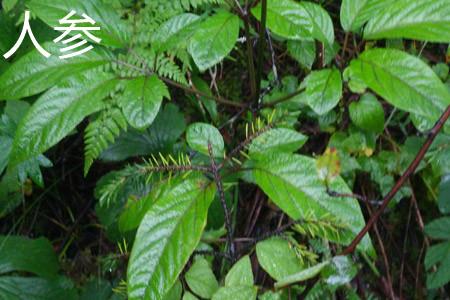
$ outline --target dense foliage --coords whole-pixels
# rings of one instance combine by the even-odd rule
[[[202,299],[225,300],[449,298],[450,262],[450,122],[445,123],[450,114],[450,0],[71,0],[3,0],[0,12],[0,53],[7,53],[17,41],[23,26],[25,11],[31,11],[31,29],[41,46],[53,55],[47,58],[37,51],[28,37],[11,59],[0,59],[0,299],[139,299],[182,300]],[[55,25],[71,11],[91,17],[101,29],[93,49],[70,59],[60,59]]]

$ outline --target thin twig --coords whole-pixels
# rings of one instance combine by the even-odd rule
[[[342,253],[342,255],[346,255],[352,253],[356,248],[359,243],[372,227],[384,211],[385,209],[403,185],[415,171],[424,157],[434,140],[438,134],[443,128],[445,123],[450,116],[450,106],[448,106],[444,113],[441,116],[433,128],[430,132],[426,141],[421,148],[415,158],[394,186],[390,191],[384,198],[381,206],[372,216],[368,221],[365,226],[358,234],[346,249]]]
[[[261,84],[263,68],[263,63],[265,44],[266,39],[265,38],[266,29],[267,9],[267,0],[262,0],[261,17],[260,21],[259,36],[257,65],[256,82],[256,89],[257,95],[255,96],[254,103],[258,105],[260,100],[259,93],[261,89]]]
[[[229,255],[232,259],[234,261],[235,256],[235,252],[232,235],[232,227],[230,213],[228,206],[227,206],[223,187],[222,183],[222,179],[219,172],[220,169],[216,163],[214,158],[212,146],[210,141],[208,141],[208,150],[211,162],[211,167],[214,178],[215,183],[219,194],[219,198],[223,208],[224,212],[225,226],[227,230],[227,240]]]

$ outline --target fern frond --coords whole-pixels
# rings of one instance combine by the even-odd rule
[[[87,175],[92,164],[109,145],[114,142],[122,130],[126,130],[127,126],[127,122],[120,109],[116,108],[109,108],[100,113],[96,120],[95,120],[88,125],[85,131],[85,157],[84,174]]]

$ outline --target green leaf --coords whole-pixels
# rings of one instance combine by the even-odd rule
[[[325,281],[328,285],[337,287],[349,283],[356,275],[358,271],[356,266],[348,256],[335,256],[331,261],[330,265],[326,268],[322,274],[323,277],[325,277]]]
[[[219,287],[218,283],[212,270],[207,260],[202,257],[198,257],[193,264],[185,276],[186,282],[191,290],[197,295],[203,298],[210,299]]]
[[[446,242],[440,243],[429,248],[426,254],[424,262],[426,269],[431,269],[432,266],[437,265],[437,271],[432,273],[430,271],[427,275],[427,289],[436,289],[441,287],[450,282],[450,241]]]
[[[114,10],[112,6],[107,4],[107,2],[99,0],[79,0],[63,1],[41,0],[30,0],[27,4],[31,11],[50,26],[55,27],[61,26],[58,21],[64,17],[72,10],[76,12],[79,17],[84,13],[90,17],[96,22],[94,26],[99,26],[101,30],[93,32],[94,36],[102,39],[100,44],[109,46],[122,47],[127,43],[129,33],[127,27],[119,14]]]
[[[354,124],[363,129],[369,131],[377,133],[381,133],[384,128],[384,122],[385,120],[383,107],[374,95],[367,93],[362,96],[358,102],[352,102],[349,107],[349,112],[350,118]]]
[[[227,274],[225,278],[225,287],[242,286],[253,286],[254,280],[250,259],[248,255],[243,257],[237,262],[236,262]]]
[[[419,1],[403,0],[397,0],[380,13],[371,18],[364,30],[364,39],[404,38],[446,43],[450,42],[450,0],[423,0]]]
[[[162,24],[156,31],[152,36],[151,41],[152,39],[152,46],[156,49],[160,48],[161,46],[165,44],[182,31],[188,26],[194,23],[200,19],[200,17],[194,14],[188,13],[178,15],[171,18]]]
[[[54,43],[47,43],[42,46],[53,55],[48,58],[43,57],[37,50],[31,51],[13,63],[4,73],[0,75],[0,99],[9,100],[19,99],[40,93],[58,84],[64,79],[71,76],[79,74],[84,71],[109,63],[110,59],[109,54],[103,51],[90,51],[84,54],[68,60],[59,59],[57,55],[57,48]]]
[[[119,100],[119,105],[122,109],[125,116],[129,124],[135,128],[140,129],[145,128],[152,124],[158,113],[163,99],[165,97],[169,99],[170,95],[166,85],[155,75],[148,77],[141,77],[127,81],[125,84],[125,92]]]
[[[319,5],[311,2],[304,1],[300,3],[304,8],[307,12],[310,17],[311,21],[313,25],[312,36],[316,39],[322,42],[322,43],[333,44],[334,40],[334,29],[332,20],[328,12]]]
[[[431,237],[435,239],[450,239],[450,230],[449,232],[450,224],[450,217],[442,217],[433,221],[425,226],[425,233]]]
[[[204,71],[222,61],[232,50],[238,38],[239,30],[239,19],[237,16],[225,11],[222,11],[210,17],[205,21],[199,25],[189,45],[188,50],[194,60],[200,71]]]
[[[313,109],[318,115],[324,115],[333,109],[338,103],[342,95],[342,81],[340,72],[336,69],[323,69],[323,70],[311,72],[304,80],[299,88],[306,88],[306,91],[296,98],[305,103]]]
[[[368,87],[393,105],[405,111],[419,115],[432,121],[435,122],[450,103],[450,95],[448,90],[438,77],[428,65],[420,59],[398,50],[392,49],[372,49],[364,52],[356,59],[352,61],[349,67],[345,71],[344,76],[352,81],[356,81],[362,87]]]
[[[185,292],[183,296],[182,300],[198,300],[198,298],[194,296],[194,295],[189,292]]]
[[[190,147],[194,150],[209,156],[208,145],[210,142],[212,147],[212,152],[215,157],[223,157],[224,153],[224,142],[223,138],[218,129],[211,125],[204,123],[194,123],[188,127],[186,137],[188,143]]]
[[[268,155],[263,159],[256,162],[254,172],[255,179],[257,183],[263,190],[274,202],[279,207],[294,220],[299,220],[306,217],[311,216],[318,219],[332,217],[346,225],[346,229],[337,237],[328,236],[327,238],[336,242],[346,244],[350,242],[363,227],[365,224],[358,202],[352,198],[336,198],[329,196],[323,183],[318,176],[316,169],[316,163],[314,159],[300,155],[290,154],[278,153],[276,154]],[[333,191],[344,194],[349,194],[351,191],[340,177],[329,183],[329,188]],[[370,239],[367,235],[359,245],[360,249],[366,251],[371,249]]]
[[[3,276],[0,279],[0,299],[17,300],[59,300],[63,299],[68,300],[73,300],[78,299],[78,294],[72,283],[67,279],[63,277],[51,280],[35,277],[25,277]]]
[[[103,108],[102,99],[110,93],[115,87],[118,81],[112,75],[98,71],[83,74],[83,76],[73,77],[67,81],[51,89],[44,94],[35,102],[19,125],[15,136],[10,160],[10,164],[13,166],[30,158],[32,158],[42,153],[57,143],[67,135],[87,116]]]
[[[214,295],[211,300],[256,300],[257,294],[257,288],[252,286],[234,286],[230,287],[223,287],[218,290]]]
[[[177,280],[173,287],[170,290],[164,299],[165,300],[180,300],[183,292],[183,288],[181,283],[180,280]]]
[[[396,0],[343,0],[342,3],[340,13],[340,20],[341,24],[345,31],[349,31],[356,32],[371,18],[376,15],[381,15],[382,10]]]
[[[0,274],[15,271],[24,271],[33,273],[42,277],[51,278],[56,276],[59,268],[58,261],[52,246],[48,240],[44,238],[39,238],[34,240],[19,236],[0,236]]]
[[[257,156],[265,153],[272,152],[282,152],[291,153],[296,151],[304,145],[307,140],[307,137],[300,133],[294,130],[285,128],[275,128],[267,131],[262,134],[252,141],[252,142],[249,146],[249,156]]]
[[[312,35],[314,27],[310,16],[305,7],[299,3],[292,0],[267,0],[267,27],[276,34],[288,39],[301,40],[312,40]],[[260,21],[261,15],[262,5],[260,1],[257,6],[252,9],[252,14]]]
[[[315,41],[299,41],[289,40],[287,43],[287,47],[289,54],[303,66],[309,70],[311,70],[313,64],[316,58],[316,46]]]
[[[329,261],[325,261],[309,268],[303,270],[298,273],[288,276],[280,280],[275,283],[275,287],[278,288],[286,286],[295,283],[307,280],[312,278],[319,274],[325,266],[326,267],[330,263]]]
[[[215,195],[215,186],[204,179],[203,178],[173,179],[172,188],[162,197],[158,199],[145,216],[139,227],[130,257],[128,268],[128,299],[140,299],[159,300],[163,299],[175,282],[199,242],[206,223],[208,208]]]
[[[133,129],[124,132],[116,139],[115,143],[110,146],[101,154],[100,159],[107,161],[121,161],[130,157],[141,156],[145,156],[158,153],[172,153],[173,147],[176,142],[186,129],[186,124],[183,113],[181,113],[178,107],[171,103],[169,103],[160,111],[152,124],[145,131],[141,131]]]
[[[442,214],[446,214],[450,213],[450,174],[446,174],[448,175],[443,176],[441,183],[440,182],[439,195],[438,202],[439,208]]]
[[[304,269],[303,264],[288,241],[284,239],[276,237],[257,243],[256,250],[258,261],[261,266],[270,276],[276,280],[280,280],[288,276],[298,273]]]

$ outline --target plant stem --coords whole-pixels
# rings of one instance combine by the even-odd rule
[[[382,203],[380,207],[371,217],[364,227],[358,234],[350,244],[342,253],[342,255],[346,255],[352,253],[363,238],[373,226],[378,219],[384,211],[390,202],[404,184],[415,171],[424,157],[434,140],[438,134],[443,128],[445,123],[450,116],[450,107],[449,105],[430,132],[427,139],[423,145],[414,159],[406,170],[390,191],[384,198]]]
[[[258,67],[256,77],[256,89],[257,95],[255,95],[254,103],[258,106],[259,98],[259,92],[261,89],[261,85],[263,66],[263,61],[265,45],[266,24],[267,14],[267,0],[262,0],[262,4],[261,17],[259,32],[259,44],[257,66]]]

